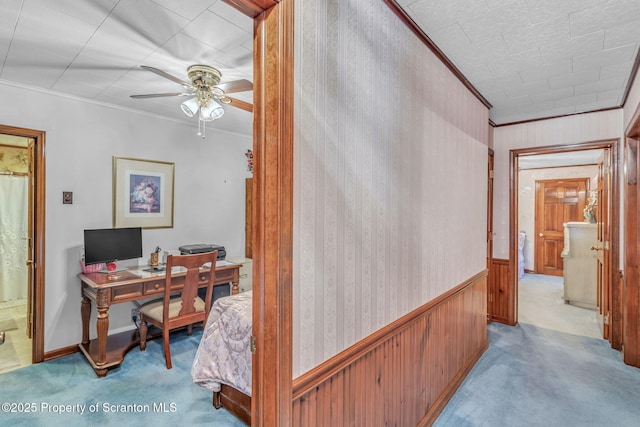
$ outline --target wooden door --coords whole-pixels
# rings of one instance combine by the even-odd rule
[[[587,182],[587,178],[536,181],[535,236],[534,244],[535,260],[535,272],[539,274],[562,276],[563,272],[563,260],[561,256],[564,246],[564,223],[572,221],[584,221],[583,211],[585,206]]]
[[[598,318],[603,334],[603,339],[609,339],[610,335],[610,331],[611,287],[611,263],[609,241],[609,201],[608,168],[604,166],[610,163],[604,161],[604,156],[610,155],[607,149],[602,158],[598,163],[598,175],[596,188],[597,198],[596,221],[597,219],[597,245],[591,248],[597,255],[596,260],[597,266],[596,273]]]

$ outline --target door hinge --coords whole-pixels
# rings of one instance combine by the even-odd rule
[[[605,314],[607,315],[604,315],[603,320],[604,325],[609,325],[609,314]]]
[[[493,295],[491,292],[489,295],[489,302],[493,302]]]
[[[604,245],[603,245],[605,250],[609,250],[609,241],[604,241]]]
[[[495,171],[491,170],[489,172],[489,178],[492,179],[494,178],[494,172]]]
[[[256,337],[252,335],[250,337],[250,350],[253,355],[254,353],[255,355],[257,346],[256,341]]]

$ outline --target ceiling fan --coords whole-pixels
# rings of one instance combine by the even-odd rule
[[[141,68],[152,72],[160,76],[182,85],[186,92],[131,95],[131,98],[142,99],[147,98],[183,96],[191,98],[181,104],[181,109],[187,116],[192,117],[198,114],[199,126],[198,134],[204,138],[205,127],[204,122],[212,121],[221,117],[224,113],[223,105],[228,105],[242,109],[253,113],[253,104],[228,96],[227,94],[254,90],[252,82],[244,79],[228,82],[220,83],[222,75],[218,69],[206,65],[196,64],[188,67],[187,75],[190,82],[185,81],[157,68],[142,65]]]

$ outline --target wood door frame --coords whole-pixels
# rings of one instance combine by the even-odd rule
[[[222,0],[254,20],[254,119],[253,130],[254,174],[252,188],[253,315],[253,334],[256,339],[256,350],[253,356],[252,391],[252,426],[290,426],[292,422],[292,332],[291,328],[292,298],[293,211],[293,135],[294,71],[293,62],[294,0]]]
[[[640,177],[640,141],[640,107],[639,105],[626,130],[625,157],[625,256],[624,277],[625,299],[623,302],[624,332],[623,361],[632,366],[640,367],[640,294],[638,287],[640,279],[640,204],[638,186],[638,181]]]
[[[33,192],[33,260],[34,264],[33,275],[33,283],[30,283],[33,308],[32,341],[32,363],[39,363],[44,361],[44,314],[45,306],[44,302],[45,282],[45,190],[45,131],[0,125],[0,134],[5,134],[34,139],[33,183],[34,187]]]
[[[549,182],[570,181],[585,181],[585,204],[587,199],[586,190],[587,185],[589,182],[589,178],[568,178],[564,179],[549,179],[535,180],[534,212],[534,233],[533,237],[534,247],[533,254],[534,252],[534,273],[539,274],[545,268],[539,268],[544,261],[539,259],[539,241],[538,236],[540,232],[539,215],[540,204],[539,198],[540,184],[544,184]]]
[[[509,277],[508,284],[511,298],[508,304],[509,324],[515,325],[518,321],[518,282],[517,269],[518,219],[518,158],[523,155],[546,154],[597,149],[610,149],[610,166],[611,186],[610,190],[611,200],[609,223],[611,263],[611,277],[609,278],[611,286],[611,296],[610,335],[609,339],[612,347],[619,350],[622,348],[622,294],[618,277],[620,254],[620,185],[618,172],[619,168],[619,138],[591,141],[580,143],[526,148],[510,150],[510,176],[509,243]]]
[[[487,195],[487,250],[486,267],[489,272],[492,268],[493,256],[493,221],[494,181],[494,150],[489,147],[488,152],[487,167],[488,165],[487,176],[488,180]],[[487,286],[487,321],[491,322],[494,314],[493,305],[493,299],[492,290]]]

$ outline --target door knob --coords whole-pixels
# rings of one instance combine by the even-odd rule
[[[27,260],[26,263],[27,267],[28,266],[33,264],[33,260]]]
[[[544,234],[540,232],[539,235],[539,237],[544,237]]]
[[[593,246],[589,249],[597,251],[603,250],[603,247],[599,247]]]

